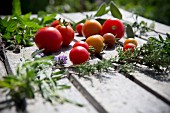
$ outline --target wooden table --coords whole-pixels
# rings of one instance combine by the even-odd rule
[[[27,107],[29,113],[69,113],[98,113],[96,112],[103,113],[170,113],[170,75],[157,77],[154,73],[150,74],[137,70],[128,76],[122,74],[115,71],[113,71],[106,73],[104,72],[97,76],[90,76],[88,80],[83,78],[79,78],[78,76],[74,75],[69,78],[66,78],[60,81],[62,85],[63,84],[67,84],[71,86],[71,89],[58,92],[64,96],[72,100],[80,103],[84,105],[84,107],[79,107],[72,104],[64,103],[66,104],[60,104],[52,105],[48,103],[44,103],[43,99],[38,95],[35,100],[29,100],[28,103],[28,109]],[[0,62],[0,71],[1,77],[6,76],[8,72],[12,71],[14,74],[16,68],[18,64],[22,58],[31,58],[30,54],[37,49],[37,46],[27,47],[23,49],[20,54],[15,54],[9,50],[5,54],[8,59],[4,62]],[[82,13],[64,13],[57,16],[72,22],[77,22],[83,19],[88,15],[95,13],[93,12],[86,12]],[[155,22],[155,30],[165,33],[170,33],[170,27],[159,23]],[[132,14],[124,10],[120,10],[123,16],[123,21],[134,22]],[[104,50],[103,58],[109,58],[116,54],[115,50]],[[0,111],[2,113],[15,113],[14,106],[10,109],[5,109]],[[140,45],[147,42],[147,38],[143,39],[136,37],[136,38]],[[139,21],[143,20],[149,24],[153,21],[142,17],[138,17]],[[79,37],[75,32],[75,40],[70,44],[73,45],[75,41],[84,39],[83,37]],[[66,51],[62,51],[67,48],[63,48],[60,54],[68,55],[71,45]],[[0,101],[5,100],[4,94],[0,93]],[[104,18],[112,18],[110,14],[107,14],[101,17]],[[96,57],[91,61],[99,61],[100,59]],[[150,35],[156,35],[152,32],[149,32]],[[125,38],[123,38],[119,41],[124,41]],[[2,106],[0,103],[0,107]]]

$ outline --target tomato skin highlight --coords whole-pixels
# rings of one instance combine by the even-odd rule
[[[56,29],[52,27],[44,27],[40,29],[39,29],[36,34],[35,37],[34,41],[35,41],[36,44],[39,49],[46,49],[43,51],[47,53],[51,52],[54,52],[60,49],[61,46],[63,42],[63,39],[61,33]]]
[[[127,43],[129,44],[124,45],[123,50],[124,52],[128,50],[129,48],[133,53],[134,51],[134,50],[136,47],[137,46],[132,43]]]
[[[81,23],[76,26],[76,30],[81,37],[82,35],[82,30],[84,23]]]
[[[63,43],[62,46],[70,46],[68,45],[72,42],[70,41],[73,41],[74,37],[74,31],[70,25],[66,26],[59,25],[54,28],[58,29],[61,34],[63,39]]]
[[[78,46],[82,46],[83,47],[88,51],[89,50],[89,46],[86,42],[82,41],[80,41],[76,42],[73,46],[73,48]]]
[[[77,47],[72,48],[69,54],[70,61],[75,65],[77,64],[81,64],[87,61],[88,61],[89,57],[89,53],[88,52],[85,48],[81,46],[77,46]]]
[[[111,33],[115,36],[116,36],[117,39],[121,39],[124,35],[125,30],[124,27],[123,23],[118,19],[107,19],[103,24],[102,29],[101,33],[102,31],[102,35],[104,35],[106,33]]]

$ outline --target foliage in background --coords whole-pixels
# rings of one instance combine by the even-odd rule
[[[145,17],[165,24],[170,25],[170,4],[169,6],[170,2],[169,0],[132,0],[111,0],[113,1],[120,7],[124,9],[137,14]],[[47,12],[73,12],[90,11],[97,10],[99,5],[101,5],[103,1],[104,2],[108,3],[111,1],[109,0],[50,0],[49,4],[46,9]]]
[[[125,0],[20,0],[21,2],[22,13],[25,14],[31,12],[34,14],[39,12],[37,11],[46,11],[49,13],[55,13],[72,12],[91,11],[97,10],[98,6],[103,2],[109,3],[110,1],[114,1],[118,6],[126,10],[133,12],[137,14],[165,24],[170,25],[170,1],[168,0]],[[6,3],[6,1],[2,1],[4,2],[0,2],[0,4],[6,5],[4,6],[0,6],[3,7],[4,11],[7,10],[11,9],[11,3]],[[9,13],[9,11],[6,12]]]
[[[63,13],[64,12],[77,12],[95,10],[97,9],[97,5],[93,2],[92,1],[94,0],[49,0],[49,3],[46,9],[46,11],[50,13],[57,12]]]
[[[168,0],[111,0],[113,1],[120,7],[131,12],[135,12],[134,13],[151,19],[165,24],[170,25],[170,12],[169,14],[170,10],[170,1]]]

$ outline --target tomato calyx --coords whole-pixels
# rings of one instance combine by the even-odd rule
[[[61,18],[59,18],[58,22],[59,20],[59,25],[64,26],[69,26],[70,24],[71,23],[67,22],[64,18],[62,22]]]
[[[95,52],[95,48],[93,46],[89,46],[89,51],[88,49],[89,53],[93,54]]]
[[[116,30],[116,26],[112,26],[112,30]]]

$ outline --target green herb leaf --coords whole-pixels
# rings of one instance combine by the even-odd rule
[[[60,87],[59,90],[70,89],[71,87],[72,86],[64,85],[57,85]]]
[[[30,13],[32,12],[28,13],[23,16],[23,20],[25,21],[29,21],[32,13]]]
[[[19,45],[21,43],[22,37],[21,35],[16,35],[16,41]]]
[[[161,35],[159,35],[159,38],[162,43],[164,41]]]
[[[132,28],[131,25],[127,24],[126,30],[127,38],[134,38],[134,33]]]
[[[109,10],[106,9],[107,6],[106,3],[103,3],[99,8],[94,16],[101,16],[107,13],[108,13]]]
[[[31,54],[32,58],[35,58],[35,56],[43,52],[45,50],[43,49],[35,51]]]
[[[56,19],[55,16],[56,18],[56,14],[51,14],[46,16],[42,19],[42,23],[40,24],[44,25],[48,24],[52,22]]]
[[[18,23],[17,19],[11,19],[8,21],[8,25],[6,29],[6,30],[10,32],[14,32],[17,28]]]
[[[11,37],[11,36],[10,32],[6,32],[6,33],[2,35],[2,38],[6,40],[6,41],[10,39]]]
[[[110,6],[110,10],[113,17],[120,19],[122,19],[122,14],[121,13],[113,1],[111,1]]]
[[[96,20],[102,25],[106,20],[107,19],[98,18],[94,19]]]
[[[60,70],[52,73],[53,75],[57,75],[65,73],[65,71],[64,70]]]

